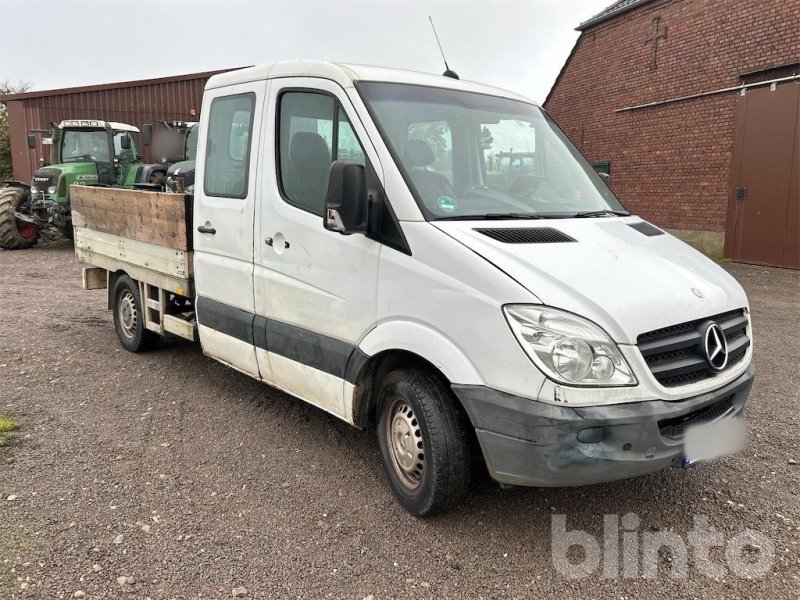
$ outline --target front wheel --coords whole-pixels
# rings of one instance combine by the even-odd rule
[[[457,401],[443,381],[428,371],[404,368],[389,373],[384,379],[380,389],[377,406],[379,418],[377,433],[383,464],[394,494],[405,509],[416,516],[425,516],[440,512],[457,504],[468,491],[471,466],[471,448],[467,432],[468,422],[457,406]]]
[[[115,328],[120,342],[125,349],[135,353],[142,352],[152,349],[157,345],[160,336],[154,332],[146,329],[144,321],[144,314],[138,285],[127,275],[119,277],[114,287],[113,315]]]

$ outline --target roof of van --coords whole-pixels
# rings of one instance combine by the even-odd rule
[[[214,75],[208,80],[205,89],[214,89],[247,82],[269,79],[292,77],[309,77],[322,78],[334,81],[344,88],[353,88],[356,81],[374,81],[411,84],[454,89],[510,98],[532,103],[530,99],[506,90],[473,82],[458,80],[434,74],[399,69],[362,65],[344,64],[313,60],[293,60],[261,66],[255,66]]]

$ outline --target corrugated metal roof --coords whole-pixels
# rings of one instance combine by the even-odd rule
[[[5,102],[8,112],[13,166],[15,179],[28,182],[41,160],[49,161],[50,147],[42,144],[41,139],[50,128],[50,123],[71,119],[89,119],[111,121],[130,124],[140,130],[145,123],[157,124],[162,121],[193,120],[199,115],[205,83],[209,77],[224,71],[210,71],[161,78],[40,91],[0,96],[0,101]],[[153,155],[153,146],[142,148],[145,162],[159,161],[161,157]],[[42,133],[37,138],[37,148],[28,149],[26,136],[27,132]]]
[[[583,31],[588,28],[608,20],[653,1],[655,0],[619,0],[590,19],[580,24],[576,29],[579,31]]]
[[[102,91],[135,87],[200,79],[207,79],[216,74],[240,69],[246,67],[234,67],[232,68],[178,75],[158,78],[90,85],[76,87],[34,91],[12,94],[0,95],[0,102],[15,100],[24,100],[59,95],[64,95],[96,91]]]

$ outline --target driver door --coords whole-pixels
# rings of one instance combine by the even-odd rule
[[[311,78],[285,78],[272,81],[266,122],[277,124],[265,140],[261,202],[255,253],[254,285],[257,319],[262,316],[266,347],[257,350],[259,366],[265,380],[338,416],[348,418],[344,392],[347,361],[364,335],[374,326],[376,313],[377,279],[380,244],[364,235],[344,235],[323,228],[323,216],[328,174],[332,160],[370,161],[382,180],[382,173],[376,153],[344,90],[331,81]]]

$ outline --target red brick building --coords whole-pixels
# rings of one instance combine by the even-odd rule
[[[724,254],[736,260],[800,269],[800,0],[621,0],[577,28],[582,33],[544,104],[547,110],[599,169],[610,170],[612,186],[629,209],[717,256]]]

